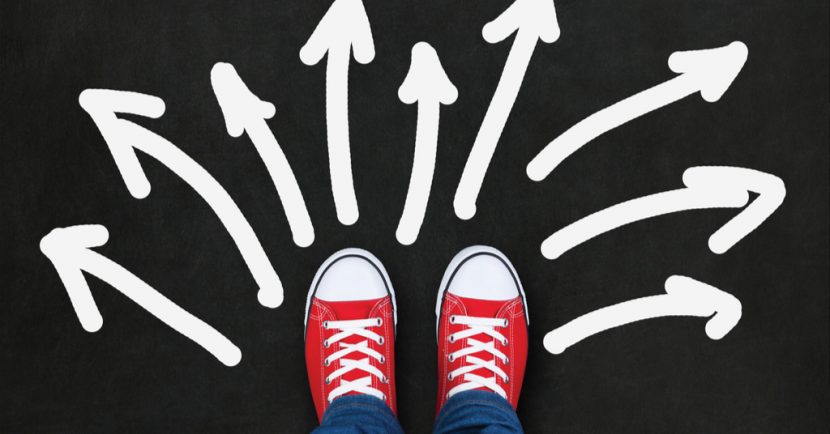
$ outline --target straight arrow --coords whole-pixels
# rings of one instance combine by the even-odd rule
[[[606,232],[634,222],[670,213],[698,209],[723,208],[742,208],[749,200],[748,190],[759,195],[749,206],[714,233],[709,239],[709,249],[721,255],[754,230],[781,205],[786,194],[786,189],[782,180],[776,176],[750,169],[724,166],[701,166],[687,169],[683,175],[684,188],[658,193],[621,203],[592,214],[561,229],[546,239],[541,246],[542,254],[549,259],[555,259],[576,246]]]
[[[500,42],[515,32],[516,36],[507,59],[500,79],[477,135],[462,174],[454,199],[454,209],[457,216],[465,220],[472,218],[476,211],[476,201],[489,165],[506,122],[520,89],[526,71],[538,40],[548,43],[556,42],[560,34],[553,0],[517,0],[498,17],[484,26],[482,33],[485,40],[492,44]]]
[[[295,244],[302,247],[310,246],[314,239],[314,230],[300,189],[291,167],[266,121],[274,116],[275,110],[273,104],[261,100],[249,90],[232,65],[228,63],[216,63],[211,72],[211,80],[213,89],[225,119],[228,134],[234,137],[239,137],[246,132],[266,166],[283,206]]]
[[[396,232],[397,240],[404,245],[411,245],[416,240],[424,218],[432,183],[436,157],[438,135],[440,104],[452,104],[457,98],[457,90],[446,75],[435,50],[424,41],[413,45],[410,69],[398,93],[400,100],[407,104],[418,103],[418,111],[415,148],[412,172],[403,213]]]
[[[351,51],[357,63],[366,64],[372,61],[375,54],[372,36],[368,18],[361,0],[334,0],[333,4],[321,20],[300,52],[300,58],[303,63],[310,66],[317,64],[328,52],[326,75],[326,111],[327,137],[332,191],[338,219],[343,225],[351,225],[357,221],[359,214],[352,175],[349,136],[348,105],[348,74]]]
[[[125,113],[158,119],[165,111],[164,101],[157,97],[138,93],[103,89],[87,89],[80,94],[79,103],[90,116],[100,131],[110,150],[118,168],[130,193],[137,199],[145,198],[150,192],[150,185],[136,155],[136,149],[146,153],[167,167],[188,184],[204,199],[223,224],[235,243],[259,287],[258,300],[262,305],[273,308],[278,307],[283,302],[283,288],[279,279],[253,230],[238,207],[221,185],[206,170],[166,139],[130,121],[118,118],[116,113]]]
[[[711,317],[705,327],[706,335],[713,340],[719,340],[735,327],[742,316],[742,306],[739,300],[731,295],[714,287],[687,277],[675,275],[669,277],[665,283],[666,294],[641,298],[624,302],[597,310],[584,315],[546,334],[542,342],[546,350],[554,354],[560,354],[569,347],[595,334],[624,325],[643,320],[665,317]]]
[[[592,140],[608,131],[657,109],[699,92],[706,102],[716,102],[724,94],[741,70],[747,58],[748,49],[740,40],[723,47],[704,50],[675,52],[669,57],[668,64],[671,70],[679,75],[667,81],[632,96],[597,112],[573,126],[546,146],[527,166],[527,174],[533,181],[540,181],[547,177],[562,161]]]
[[[183,309],[118,264],[90,249],[104,245],[107,241],[109,236],[107,229],[100,225],[80,225],[66,228],[56,228],[41,239],[40,250],[53,264],[65,287],[77,316],[83,328],[89,332],[98,331],[103,324],[103,320],[94,300],[83,272],[89,273],[110,285],[167,325],[204,348],[227,366],[235,366],[241,361],[240,349],[212,327]]]

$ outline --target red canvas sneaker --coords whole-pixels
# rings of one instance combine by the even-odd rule
[[[517,274],[509,260],[498,250],[484,246],[473,246],[463,250],[453,258],[444,275],[439,292],[436,306],[438,346],[438,368],[439,382],[436,415],[447,399],[460,392],[471,390],[485,390],[501,395],[516,409],[523,380],[528,348],[527,328],[529,323],[524,292]]]
[[[351,248],[339,251],[326,260],[315,275],[307,299],[305,323],[305,353],[308,376],[313,399],[319,421],[331,402],[341,396],[361,394],[370,395],[382,400],[396,413],[394,364],[394,350],[396,311],[394,292],[386,271],[377,258],[367,251]]]

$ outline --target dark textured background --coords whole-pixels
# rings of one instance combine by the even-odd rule
[[[513,260],[527,289],[531,321],[530,358],[519,414],[530,432],[828,432],[828,3],[824,1],[662,1],[558,0],[561,40],[537,48],[486,179],[473,221],[459,221],[452,212],[452,197],[469,150],[497,82],[513,38],[492,46],[481,39],[480,28],[507,7],[507,0],[365,1],[378,53],[372,64],[350,68],[351,147],[361,219],[351,228],[337,223],[330,192],[325,139],[324,64],[309,68],[299,61],[298,51],[328,7],[330,1],[59,1],[5,1],[0,5],[0,147],[2,297],[0,307],[0,432],[301,432],[316,424],[303,363],[302,319],[306,291],[316,267],[333,251],[350,245],[368,248],[384,262],[397,289],[400,313],[397,348],[401,422],[411,432],[426,432],[432,424],[436,387],[433,303],[444,267],[458,250],[474,242],[495,245]],[[168,109],[162,119],[137,121],[174,142],[223,183],[253,225],[286,288],[285,304],[273,311],[258,305],[254,282],[227,232],[204,201],[160,163],[140,154],[154,191],[144,201],[130,197],[100,134],[76,100],[81,90],[92,87],[132,90],[163,97]],[[708,251],[706,238],[736,212],[732,210],[686,212],[635,224],[594,239],[552,262],[539,255],[539,243],[550,233],[579,218],[624,200],[680,186],[684,168],[710,164],[749,167],[781,176],[789,191],[783,206],[757,230],[721,257]],[[93,335],[81,329],[58,276],[38,248],[39,239],[53,228],[84,223],[105,224],[112,235],[102,252],[226,335],[243,350],[242,364],[230,369],[95,278],[88,279],[105,321],[103,329]],[[749,46],[749,62],[722,100],[711,105],[694,95],[606,134],[575,154],[541,184],[525,177],[525,164],[551,139],[596,110],[673,77],[665,62],[672,51],[722,46],[737,39]],[[638,323],[597,335],[556,357],[544,351],[541,338],[548,331],[586,312],[629,299],[660,293],[669,274],[685,274],[731,292],[743,302],[743,319],[721,342],[707,339],[702,318],[662,319]],[[418,241],[411,247],[400,246],[393,237],[405,198],[414,144],[416,108],[400,103],[396,92],[408,69],[411,46],[422,39],[434,45],[460,94],[456,104],[442,109],[438,162],[427,216]],[[216,61],[232,62],[254,93],[278,107],[270,123],[299,180],[316,229],[316,242],[305,250],[294,246],[272,182],[248,138],[230,139],[210,86],[209,71]]]

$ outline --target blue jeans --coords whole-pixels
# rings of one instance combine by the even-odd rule
[[[523,433],[522,429],[516,413],[508,402],[495,393],[475,390],[458,393],[446,401],[435,422],[434,433]],[[337,434],[404,433],[393,412],[383,401],[368,395],[354,395],[341,397],[333,401],[324,414],[321,426],[314,430],[314,434]]]

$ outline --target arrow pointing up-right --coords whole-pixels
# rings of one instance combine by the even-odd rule
[[[630,121],[676,101],[699,92],[705,101],[712,102],[718,101],[730,86],[746,62],[748,51],[746,46],[738,40],[726,46],[712,49],[676,52],[671,55],[668,62],[670,69],[680,75],[616,103],[591,115],[570,128],[547,145],[527,166],[527,176],[535,181],[542,181],[564,160],[589,142],[601,135]]]

